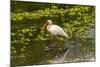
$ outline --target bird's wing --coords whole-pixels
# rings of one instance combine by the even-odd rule
[[[64,36],[68,37],[68,36],[60,26],[56,25],[52,25],[51,28],[52,30],[53,28],[52,33],[54,33],[55,35]]]

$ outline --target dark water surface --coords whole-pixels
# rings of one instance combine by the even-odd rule
[[[46,61],[52,60],[54,56],[54,52],[55,53],[53,49],[51,49],[51,50],[46,47],[51,43],[49,40],[37,41],[39,40],[35,40],[26,45],[21,46],[23,47],[18,47],[18,44],[16,48],[16,46],[12,44],[12,46],[15,46],[17,51],[17,52],[14,53],[13,51],[11,55],[12,66],[23,65],[31,65],[44,64],[48,64],[48,62]],[[87,38],[85,39],[75,38],[74,41],[70,42],[71,47],[72,46],[69,52],[66,57],[64,62],[68,63],[71,62],[79,62],[90,61],[94,61],[95,59],[95,53],[94,55],[95,51],[95,45],[94,38]],[[64,44],[64,42],[59,42],[59,43],[62,47],[62,44]],[[24,47],[24,49],[21,48]]]

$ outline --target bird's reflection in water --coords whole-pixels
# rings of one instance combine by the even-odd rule
[[[69,51],[69,49],[67,47],[64,51],[63,49],[64,48],[60,46],[59,47],[60,43],[56,41],[54,42],[49,44],[48,47],[52,52],[53,58],[51,63],[59,63],[64,62],[64,60],[66,56]],[[67,52],[67,53],[66,54],[66,52]]]

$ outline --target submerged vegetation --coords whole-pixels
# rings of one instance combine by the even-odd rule
[[[74,62],[74,59],[81,59],[77,61],[91,61],[87,58],[92,58],[92,60],[95,56],[94,57],[95,45],[95,10],[95,6],[89,6],[75,5],[59,4],[43,3],[39,3],[33,2],[35,3],[30,2],[12,1],[11,2],[11,62],[12,66],[21,65],[27,65],[44,64],[48,62],[44,62],[49,60],[53,57],[52,54],[53,51],[49,50],[46,50],[46,48],[53,40],[51,36],[46,30],[42,30],[43,25],[46,20],[50,19],[54,22],[53,23],[58,25],[62,27],[69,36],[69,39],[70,43],[73,47],[73,48],[66,58],[66,60],[64,61],[70,62]],[[62,42],[59,43],[63,44]]]

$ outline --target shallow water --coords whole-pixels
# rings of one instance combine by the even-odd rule
[[[54,49],[48,49],[48,45],[52,43],[52,42],[48,40],[44,40],[38,41],[39,40],[35,40],[26,45],[24,45],[21,47],[16,47],[16,46],[12,44],[12,46],[15,46],[17,50],[17,51],[16,53],[12,52],[11,55],[12,66],[27,65],[33,65],[46,64],[50,64],[46,61],[52,60],[56,52],[56,50]],[[95,59],[95,53],[94,55],[95,51],[95,47],[94,38],[89,38],[85,39],[75,38],[77,39],[73,39],[75,40],[71,42],[70,40],[70,42],[71,48],[66,57],[64,62],[66,63],[73,62],[79,62],[90,61],[94,61]],[[64,43],[62,40],[61,42],[59,42],[61,48],[63,43],[64,45]],[[24,49],[21,48],[24,47]]]

